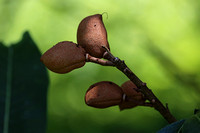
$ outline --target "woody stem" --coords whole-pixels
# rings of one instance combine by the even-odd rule
[[[92,56],[87,53],[86,56],[86,62],[91,62],[102,65],[103,66],[114,66],[114,65],[111,61],[105,60],[100,59]]]
[[[147,86],[146,83],[142,82],[127,66],[124,61],[112,55],[108,49],[104,47],[103,48],[107,50],[106,51],[104,54],[104,59],[106,59],[114,64],[114,66],[126,75],[139,89],[139,91],[141,91],[147,99],[157,111],[159,111],[162,116],[169,122],[167,123],[172,123],[176,121],[176,119],[170,112],[167,106],[165,107],[161,102]]]

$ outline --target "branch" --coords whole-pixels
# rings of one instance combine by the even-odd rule
[[[110,61],[100,59],[92,56],[87,53],[86,56],[86,62],[91,62],[105,66],[114,66],[114,64]]]
[[[153,107],[153,104],[150,102],[146,102],[134,99],[133,100],[130,96],[130,98],[127,98],[127,101],[135,103],[140,106]]]
[[[152,103],[150,102],[146,102],[140,106],[152,107],[153,107]]]
[[[106,59],[112,62],[116,68],[120,70],[122,72],[138,87],[140,92],[144,94],[145,98],[147,98],[155,109],[160,112],[160,114],[169,122],[167,123],[172,123],[176,121],[175,117],[171,114],[167,106],[166,108],[154,94],[147,86],[146,83],[142,82],[127,66],[123,60],[121,60],[117,57],[113,56],[110,52],[106,47],[102,46],[107,51],[104,54],[104,59]]]

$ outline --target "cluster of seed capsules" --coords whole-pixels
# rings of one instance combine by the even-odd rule
[[[41,60],[46,67],[50,70],[56,73],[60,73],[62,74],[67,73],[73,70],[84,66],[86,62],[88,55],[97,58],[103,58],[103,56],[106,51],[105,49],[110,50],[109,44],[107,38],[107,33],[104,25],[102,19],[102,14],[94,14],[96,15],[89,16],[85,18],[80,22],[77,33],[77,44],[69,41],[63,41],[58,43],[54,46],[48,50],[41,56]],[[132,81],[128,81],[124,83],[121,87],[114,83],[109,81],[103,81],[94,84],[90,86],[85,95],[85,101],[87,105],[98,108],[106,108],[112,106],[119,105],[120,109],[121,110],[135,107],[139,105],[143,105],[145,103],[145,99],[142,93],[138,92],[136,85]]]

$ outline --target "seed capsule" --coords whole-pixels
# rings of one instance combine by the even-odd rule
[[[41,56],[41,60],[48,69],[54,72],[59,73],[66,73],[71,71],[74,69],[79,68],[83,66],[84,66],[85,62],[85,50],[76,44],[72,42],[67,41],[63,41],[58,43],[47,51]]]
[[[132,81],[128,80],[130,81],[126,81],[123,85],[122,83],[121,87],[123,91],[126,95],[126,99],[119,105],[120,110],[122,110],[135,107],[139,105],[140,105],[144,104],[145,100],[142,93],[140,92],[135,91],[137,90],[137,87]]]
[[[104,108],[120,104],[122,100],[122,97],[123,93],[120,87],[114,83],[112,82],[107,81],[104,81],[96,83],[89,87],[88,91],[86,92],[85,99],[85,103],[89,106],[95,107],[98,108]]]
[[[121,87],[123,91],[128,97],[132,97],[134,99],[139,100],[143,99],[143,96],[141,92],[137,92],[136,90],[138,89],[136,85],[131,81],[129,81],[131,80],[127,81],[121,85]]]
[[[89,16],[85,18],[80,22],[77,33],[77,40],[78,44],[82,46],[86,51],[88,53],[93,56],[98,58],[102,58],[105,51],[105,49],[101,47],[103,46],[106,47],[109,49],[109,44],[107,40],[107,33],[104,25],[102,19],[102,15],[100,14],[94,14],[96,15]]]

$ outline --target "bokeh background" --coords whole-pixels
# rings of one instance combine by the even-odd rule
[[[108,38],[112,53],[124,60],[137,76],[148,85],[163,103],[168,103],[171,111],[177,119],[187,118],[193,114],[194,109],[200,107],[200,51],[200,1],[194,0],[168,0],[164,1],[158,0],[12,0],[0,0],[0,40],[7,45],[17,42],[20,40],[24,31],[28,30],[40,49],[42,53],[58,42],[66,40],[76,42],[76,34],[79,23],[84,17],[99,13],[107,12],[109,16],[103,15],[104,21],[108,34]],[[146,107],[138,107],[120,112],[117,106],[104,109],[97,109],[87,106],[84,102],[84,96],[87,89],[91,84],[105,80],[112,81],[120,85],[129,79],[116,69],[111,67],[105,67],[91,63],[87,63],[83,68],[75,70],[67,74],[57,74],[49,71],[50,81],[50,86],[48,90],[48,114],[47,133],[144,133],[156,132],[167,124],[167,123],[158,112],[151,108]]]

